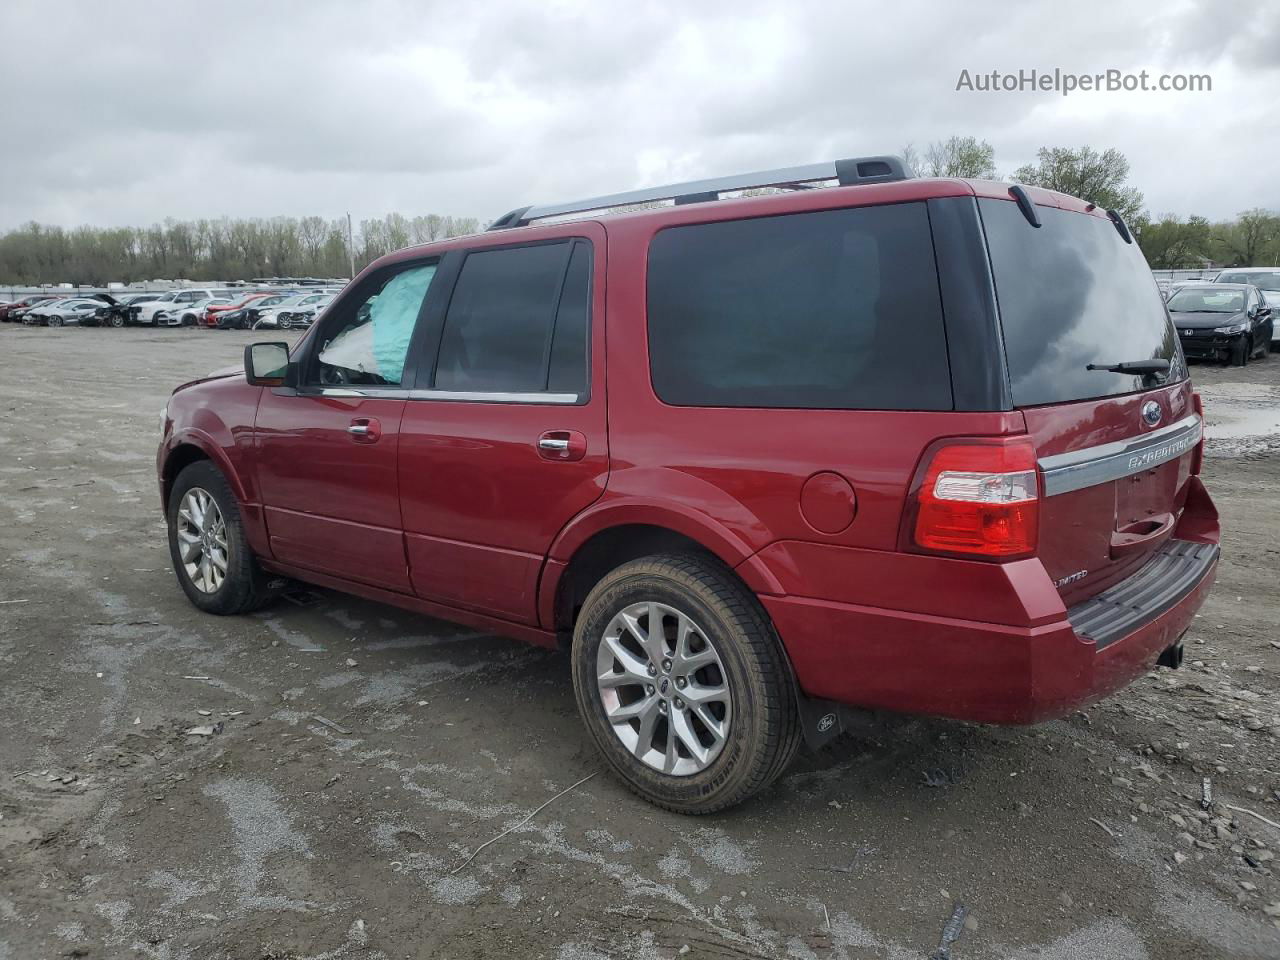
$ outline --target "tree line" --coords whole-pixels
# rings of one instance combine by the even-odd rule
[[[180,221],[171,219],[149,227],[98,228],[87,226],[70,229],[31,222],[0,236],[0,284],[17,285],[67,282],[96,285],[157,279],[234,280],[274,276],[346,277],[353,259],[357,271],[381,255],[412,244],[475,232],[482,226],[476,218],[429,215],[411,217],[392,212],[381,219],[360,220],[349,249],[346,220],[314,216]],[[1089,200],[1126,218],[1152,268],[1198,268],[1211,263],[1232,266],[1276,265],[1280,260],[1280,215],[1260,208],[1244,211],[1231,221],[1211,221],[1202,216],[1151,215],[1141,192],[1129,182],[1130,165],[1120,150],[1085,147],[1042,147],[1035,161],[1004,175],[1003,179],[1052,189]],[[993,146],[972,136],[953,136],[918,149],[910,143],[900,151],[918,175],[999,179]]]
[[[0,284],[29,285],[66,282],[87,285],[167,279],[202,280],[237,280],[261,277],[304,277],[339,278],[348,276],[353,255],[356,271],[382,255],[413,244],[475,232],[481,227],[477,219],[430,214],[411,218],[394,212],[380,219],[361,220],[354,231],[352,249],[348,248],[347,219],[327,219],[316,216],[206,220],[170,220],[148,227],[99,228],[87,226],[70,229],[31,222],[0,236]]]
[[[1105,209],[1118,211],[1129,224],[1152,269],[1199,268],[1211,263],[1227,266],[1268,266],[1280,264],[1280,215],[1275,211],[1258,208],[1242,211],[1234,220],[1214,221],[1195,215],[1184,218],[1171,212],[1154,217],[1146,208],[1143,194],[1129,183],[1129,163],[1122,153],[1114,149],[1099,151],[1091,147],[1039,149],[1036,162],[1023,166],[1000,178],[991,144],[973,137],[953,136],[918,150],[910,144],[902,150],[905,158],[920,175],[1005,180],[1048,188],[1094,202]]]

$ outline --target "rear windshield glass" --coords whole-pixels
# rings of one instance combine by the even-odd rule
[[[1170,361],[1169,382],[1185,377],[1178,340],[1151,272],[1136,243],[1126,243],[1107,218],[1037,206],[1042,227],[1033,229],[1012,200],[980,199],[979,204],[988,241],[1015,406],[1034,406],[1137,392],[1146,388],[1142,376],[1087,369],[1089,364],[1109,364],[1158,358]]]
[[[652,382],[658,397],[672,405],[793,408],[947,410],[953,403],[937,276],[925,203],[909,203],[729,221],[669,228],[655,235],[649,253],[647,305]]]

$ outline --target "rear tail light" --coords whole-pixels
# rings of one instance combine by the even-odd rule
[[[949,440],[934,448],[926,458],[922,476],[914,495],[911,540],[915,549],[993,559],[1009,559],[1033,554],[1037,545],[1039,510],[1039,486],[1034,445],[1028,436],[1014,438]]]
[[[1192,403],[1195,414],[1200,418],[1202,426],[1202,437],[1193,449],[1190,464],[1190,474],[1194,476],[1201,473],[1204,451],[1203,422],[1204,416],[1203,401],[1201,395],[1197,392],[1192,392]]]

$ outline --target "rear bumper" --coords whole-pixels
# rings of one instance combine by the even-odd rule
[[[1106,593],[1119,595],[1129,586],[1129,606],[1143,609],[1101,646],[1087,633],[1087,621],[1077,628],[1083,604],[1053,621],[1033,626],[1015,626],[796,597],[761,597],[788,651],[802,689],[810,696],[862,707],[931,714],[996,724],[1028,724],[1060,716],[1116,691],[1153,667],[1161,652],[1176,643],[1189,626],[1214,583],[1218,558],[1217,546],[1208,547],[1196,573],[1173,586],[1168,578],[1140,579],[1147,567]],[[1171,548],[1180,550],[1185,541],[1170,541]],[[1115,617],[1099,618],[1115,627]]]

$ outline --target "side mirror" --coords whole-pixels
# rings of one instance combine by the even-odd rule
[[[245,375],[248,382],[256,386],[292,386],[296,368],[289,360],[289,349],[287,343],[279,342],[252,343],[245,347],[244,360]]]

